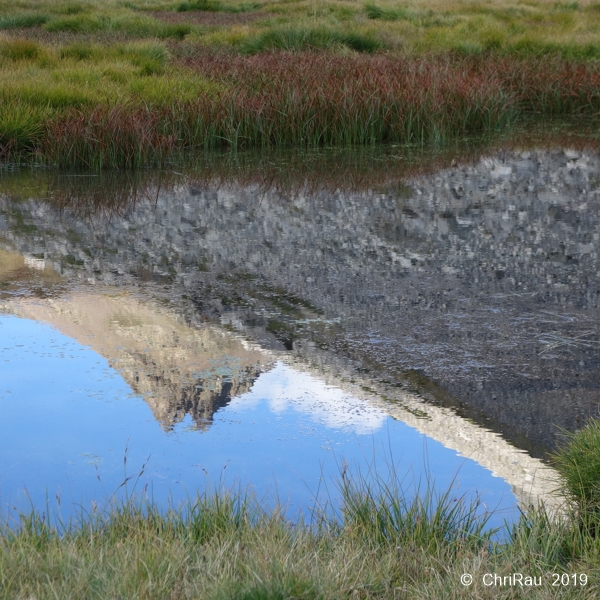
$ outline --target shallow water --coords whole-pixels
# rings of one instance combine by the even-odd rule
[[[128,437],[134,471],[151,455],[143,481],[162,499],[179,487],[189,493],[206,477],[253,484],[261,493],[276,481],[279,495],[294,508],[310,506],[321,477],[330,481],[344,460],[365,467],[374,447],[393,446],[393,457],[421,476],[424,434],[433,474],[443,487],[456,472],[462,490],[485,490],[490,504],[547,497],[551,473],[537,459],[555,446],[558,426],[574,430],[596,413],[600,395],[598,315],[599,277],[600,157],[591,141],[568,146],[556,144],[407,158],[399,148],[378,156],[318,156],[305,158],[212,159],[207,168],[128,174],[59,175],[52,172],[5,173],[0,182],[0,295],[6,323],[47,324],[72,341],[74,357],[87,353],[99,360],[98,389],[90,395],[91,376],[77,366],[83,397],[64,403],[61,440],[76,439],[87,410],[108,410],[105,398],[120,397],[112,403],[106,440],[120,430],[120,442],[77,450],[67,444],[55,470],[25,465],[3,441],[2,498],[55,489],[94,496],[101,482],[107,494],[123,480],[122,459]],[[26,415],[40,409],[24,408],[59,385],[55,383],[0,396],[3,424],[17,439],[27,427]],[[75,357],[55,367],[73,389]],[[34,345],[23,351],[23,361],[38,360]],[[10,365],[2,376],[21,386]],[[15,453],[35,460],[40,451]],[[68,476],[87,482],[68,487]],[[84,409],[77,422],[72,406]]]
[[[115,493],[117,497],[151,498],[160,505],[181,505],[205,489],[238,486],[253,491],[267,505],[283,504],[290,518],[319,506],[338,506],[341,472],[367,477],[371,467],[386,481],[392,463],[409,496],[428,486],[427,476],[439,495],[454,485],[454,495],[474,501],[479,496],[483,504],[479,512],[496,511],[489,525],[498,527],[515,516],[516,501],[509,484],[470,459],[463,458],[380,409],[281,362],[272,363],[254,377],[248,391],[231,398],[211,416],[210,422],[198,422],[189,413],[166,429],[140,395],[134,393],[117,370],[101,355],[49,326],[29,319],[0,316],[0,353],[2,466],[0,480],[4,509],[49,508],[66,518],[90,506],[92,501],[101,506]],[[208,385],[209,381],[197,378],[194,385]],[[127,487],[119,487],[129,477]]]

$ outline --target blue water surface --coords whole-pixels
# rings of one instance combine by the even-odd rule
[[[54,508],[64,517],[88,508],[92,501],[101,506],[117,491],[122,496],[125,492],[122,482],[130,476],[126,493],[147,495],[163,506],[185,502],[210,486],[246,485],[268,504],[285,503],[288,515],[310,512],[316,501],[340,502],[337,487],[341,470],[365,475],[374,467],[385,480],[392,462],[408,491],[429,476],[440,493],[453,485],[456,496],[480,494],[482,509],[496,509],[489,526],[498,526],[517,515],[517,501],[508,484],[486,469],[401,422],[309,374],[280,363],[260,375],[249,392],[235,398],[215,413],[212,425],[205,431],[197,430],[188,416],[171,431],[164,431],[141,396],[135,396],[118,372],[100,355],[45,324],[12,316],[0,316],[0,501],[3,511]]]

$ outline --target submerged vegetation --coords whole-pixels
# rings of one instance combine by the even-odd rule
[[[125,214],[141,203],[154,203],[158,193],[169,193],[184,185],[196,190],[207,187],[256,186],[261,190],[274,190],[287,199],[300,195],[324,192],[367,192],[388,193],[401,199],[413,193],[406,180],[429,175],[441,170],[476,163],[484,156],[506,152],[533,150],[542,147],[568,148],[582,152],[597,152],[599,148],[594,118],[567,120],[525,123],[492,137],[459,138],[435,148],[418,145],[399,146],[394,144],[344,147],[250,149],[239,153],[228,149],[192,154],[172,168],[127,170],[106,170],[91,177],[74,177],[71,170],[45,169],[19,169],[9,166],[0,171],[0,195],[15,201],[32,197],[43,199],[62,211],[81,217]]]
[[[412,2],[358,2],[339,0],[241,2],[237,0],[193,0],[175,3],[164,0],[98,1],[24,0],[17,3],[0,2],[0,161],[27,161],[70,167],[132,167],[161,162],[178,153],[199,148],[264,146],[306,146],[439,141],[469,133],[497,130],[527,114],[550,115],[597,114],[600,110],[600,11],[591,3],[557,3],[540,0],[520,4]]]
[[[596,535],[598,463],[600,452],[600,430],[594,421],[559,452],[556,461],[563,473],[568,464],[568,474],[585,470],[580,479],[565,479],[563,493],[574,502],[563,514],[549,514],[543,506],[524,511],[519,519],[499,532],[489,529],[489,515],[476,499],[458,496],[454,489],[437,496],[428,490],[404,489],[400,480],[342,472],[337,491],[341,499],[341,511],[322,506],[307,520],[288,521],[285,508],[265,509],[251,493],[233,489],[205,493],[184,507],[163,511],[147,500],[111,501],[106,509],[82,513],[80,519],[63,524],[52,512],[22,514],[16,523],[6,521],[0,530],[0,596],[4,598],[217,598],[262,599],[407,598],[596,598],[600,589],[600,538]],[[488,574],[497,574],[502,580],[520,573],[531,583],[492,583]],[[582,482],[595,484],[592,501],[580,492]],[[581,506],[594,509],[587,512],[586,527],[581,527]],[[472,576],[471,582],[461,578],[465,573]],[[588,460],[596,470],[591,474]]]

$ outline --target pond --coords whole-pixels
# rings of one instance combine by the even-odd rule
[[[596,413],[600,395],[598,315],[599,279],[600,158],[593,138],[566,137],[419,152],[404,148],[306,153],[210,155],[193,166],[129,173],[89,174],[34,170],[3,173],[0,182],[0,496],[3,507],[44,506],[47,498],[65,514],[133,489],[162,503],[180,503],[208,486],[247,485],[268,503],[282,502],[291,516],[337,498],[341,472],[388,474],[392,465],[411,493],[430,476],[439,491],[453,484],[457,495],[480,494],[484,509],[497,509],[494,525],[515,517],[517,502],[550,501],[554,475],[542,460],[555,446],[560,426],[573,431]]]
[[[1,434],[3,442],[2,483],[4,501],[10,507],[28,503],[43,508],[50,493],[52,506],[59,509],[63,518],[111,497],[125,479],[132,478],[117,496],[139,493],[162,505],[178,505],[194,497],[198,490],[249,486],[266,505],[283,504],[290,519],[319,506],[339,505],[337,484],[343,471],[368,477],[368,469],[377,467],[377,474],[387,480],[389,467],[394,463],[408,494],[427,487],[426,476],[436,473],[434,485],[440,493],[454,485],[456,496],[474,497],[480,491],[484,510],[495,510],[494,526],[514,516],[515,498],[508,484],[470,459],[463,458],[408,425],[390,418],[386,412],[323,382],[312,375],[280,362],[238,370],[224,364],[195,377],[194,385],[203,389],[186,414],[171,413],[167,394],[138,396],[120,373],[95,351],[34,320],[4,316],[0,321],[3,343],[1,376],[4,388]]]

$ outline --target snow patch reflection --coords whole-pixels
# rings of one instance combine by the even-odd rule
[[[314,421],[327,427],[339,429],[359,435],[370,435],[382,428],[388,417],[384,411],[372,406],[334,386],[330,386],[306,373],[299,372],[281,362],[277,362],[272,370],[260,375],[249,392],[231,400],[230,407],[237,410],[251,409],[266,401],[271,411],[277,414],[292,410],[309,415]]]

